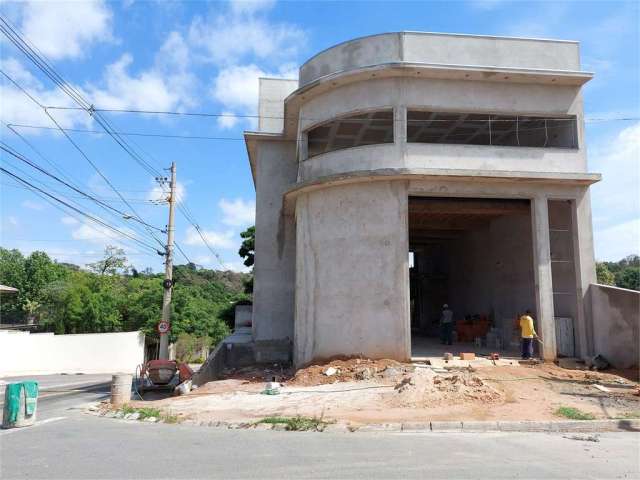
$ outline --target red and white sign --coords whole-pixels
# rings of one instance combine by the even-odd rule
[[[167,321],[162,320],[158,323],[157,328],[158,332],[161,334],[165,334],[169,332],[170,328],[170,323]]]

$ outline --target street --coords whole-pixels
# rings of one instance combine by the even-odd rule
[[[97,383],[66,395],[42,397],[38,407],[38,423],[33,427],[0,431],[0,478],[259,478],[344,478],[353,479],[424,478],[637,478],[640,474],[640,435],[635,433],[605,433],[597,435],[597,441],[591,441],[592,435],[528,433],[327,433],[241,430],[228,430],[188,425],[151,424],[98,417],[81,413],[81,409],[86,403],[106,398],[108,387],[96,379]]]

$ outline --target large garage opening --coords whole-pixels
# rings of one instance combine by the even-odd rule
[[[412,358],[417,358],[440,355],[443,351],[501,352],[517,356],[519,342],[518,315],[529,309],[535,314],[535,297],[531,211],[529,200],[455,198],[409,197],[410,307],[412,339]],[[441,317],[444,303],[452,310],[454,323],[453,346],[442,345]]]

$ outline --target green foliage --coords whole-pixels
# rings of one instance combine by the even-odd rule
[[[208,336],[198,337],[194,335],[186,333],[182,333],[178,337],[175,343],[176,353],[176,358],[179,362],[190,363],[202,363],[206,358],[208,350],[212,343],[210,338]]]
[[[558,408],[554,413],[558,416],[562,416],[574,420],[594,420],[595,416],[589,413],[583,412],[577,408],[571,407],[563,407]]]
[[[604,285],[615,285],[615,277],[613,273],[609,270],[606,263],[600,262],[596,262],[596,267],[597,283]]]
[[[255,253],[255,225],[240,233],[241,238],[243,238],[243,241],[238,253],[244,259],[244,266],[250,267],[254,265]]]
[[[597,268],[598,282],[610,285],[614,285],[621,288],[636,290],[640,290],[640,256],[636,255],[630,255],[617,262],[602,262],[597,264]],[[613,282],[610,276],[603,272],[605,268],[613,278]]]
[[[153,274],[150,270],[136,271],[130,275],[119,273],[120,267],[110,267],[84,271],[73,265],[54,263],[44,252],[35,252],[26,258],[18,250],[8,250],[0,247],[0,283],[18,288],[19,294],[3,296],[0,308],[3,322],[25,323],[30,315],[39,324],[41,330],[54,332],[59,334],[109,332],[142,330],[149,335],[157,335],[156,326],[161,317],[161,308],[163,291],[161,274]],[[174,341],[183,334],[215,345],[230,332],[235,304],[239,301],[247,301],[251,298],[243,292],[247,274],[199,269],[194,265],[176,265],[174,269],[175,288],[173,293],[170,340]]]

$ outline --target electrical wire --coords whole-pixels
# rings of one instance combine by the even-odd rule
[[[94,216],[85,212],[65,201],[36,186],[19,176],[0,166],[0,171],[28,187],[33,191],[37,192],[62,205],[89,220],[111,230],[121,236],[127,237],[128,238],[145,248],[153,252],[160,253],[151,245],[126,232],[124,232]]]
[[[105,202],[100,200],[94,196],[87,193],[79,189],[39,166],[30,160],[14,150],[2,141],[0,141],[0,149],[8,153],[17,159],[29,165],[33,168],[50,177],[79,194],[85,198],[93,201],[102,207],[118,214],[126,219],[132,218],[131,219],[158,231],[162,232],[162,229],[149,224],[139,219],[117,209]]]

